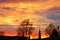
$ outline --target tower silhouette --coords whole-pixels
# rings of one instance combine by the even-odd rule
[[[39,28],[39,35],[38,33],[39,40],[41,40],[41,32]]]

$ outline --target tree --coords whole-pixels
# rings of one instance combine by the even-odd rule
[[[56,29],[55,29],[51,32],[53,33],[49,36],[52,37],[58,37],[58,33]]]
[[[25,28],[18,28],[17,31],[18,36],[20,36],[21,33],[23,37],[26,30]]]
[[[28,31],[29,39],[27,40],[30,40],[30,36],[34,30],[34,28],[32,27],[28,27],[27,33]]]
[[[32,32],[35,29],[32,27],[31,26],[33,26],[33,24],[29,22],[29,19],[26,19],[21,22],[21,25],[19,26],[19,28],[18,28],[18,33],[20,35],[20,31],[24,37],[24,33],[26,33],[26,36],[28,34],[30,35]],[[29,27],[30,26],[30,27]]]
[[[51,22],[51,25],[50,23],[46,29],[46,33],[50,35],[51,35],[52,31],[56,28],[55,27]]]
[[[57,26],[57,31],[59,31],[59,26],[57,24],[56,28]]]
[[[34,28],[32,27],[28,27],[28,30],[27,31],[29,35],[33,33],[32,32],[34,31]]]
[[[60,36],[60,26],[59,25],[55,26],[57,27],[57,31]]]

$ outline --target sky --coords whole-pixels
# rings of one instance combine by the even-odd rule
[[[5,25],[5,26],[3,26],[2,27],[0,26],[0,30],[5,32],[5,35],[16,35],[16,31],[18,26],[10,26],[10,25],[20,25],[22,21],[23,21],[24,19],[30,19],[30,22],[32,22],[33,23],[33,27],[35,27],[35,32],[36,34],[38,33],[38,30],[37,29],[40,29],[41,30],[41,33],[46,32],[44,31],[49,24],[51,23],[53,23],[54,25],[60,25],[60,0],[0,0],[0,25]],[[11,34],[11,30],[13,30]],[[6,25],[8,25],[7,27]],[[36,27],[38,27],[36,28]],[[8,26],[9,26],[9,27]],[[36,32],[37,32],[37,33]],[[9,33],[10,33],[10,34]],[[14,34],[15,33],[15,34]]]

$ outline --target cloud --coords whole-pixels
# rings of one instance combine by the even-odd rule
[[[37,1],[43,2],[48,0],[0,0],[0,2],[39,2]]]
[[[0,9],[7,10],[16,10],[16,8],[14,7],[3,7]]]
[[[9,15],[13,14],[14,12],[17,13],[17,9],[16,11],[17,7],[5,6],[1,6],[0,9],[0,17],[5,17],[5,18]]]
[[[0,2],[13,2],[14,0],[0,0]],[[16,0],[15,0],[16,1]]]
[[[52,8],[47,10],[46,12],[47,18],[54,20],[60,20],[60,7],[54,7]]]
[[[3,7],[2,9],[9,10],[13,8],[7,7]]]
[[[55,22],[57,23],[53,23],[57,26],[57,25],[60,26],[60,22]]]
[[[60,1],[60,0],[54,0],[56,1]]]
[[[0,17],[5,17],[11,13],[12,10],[13,12],[13,8],[7,7],[3,7],[1,8],[0,9]]]
[[[60,20],[60,15],[52,15],[48,16],[49,19],[56,20]]]
[[[11,32],[16,32],[17,28],[13,28],[17,26],[15,25],[0,25],[0,31],[10,32],[13,31]]]
[[[39,21],[41,25],[42,23],[42,27],[44,24],[44,26],[48,25],[50,23],[54,23],[55,25],[59,25],[60,23],[59,24],[60,20],[60,7],[53,7],[45,10],[41,10],[43,11],[39,10],[35,11],[34,13],[39,16],[43,16],[40,18],[39,17],[38,23]],[[45,25],[45,24],[46,24],[47,25]]]
[[[2,13],[0,13],[0,18],[1,16],[5,17],[6,15]]]
[[[35,14],[42,16],[40,15],[44,16],[47,16],[48,19],[55,20],[60,20],[60,7],[52,7],[54,8],[50,8],[46,10],[42,11],[36,11]]]
[[[9,0],[0,0],[0,2],[7,2]]]

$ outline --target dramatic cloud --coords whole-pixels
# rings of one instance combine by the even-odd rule
[[[60,1],[60,0],[54,0],[56,1]]]
[[[60,7],[59,6],[60,6],[60,1],[59,0],[58,1],[57,0],[0,0],[0,24],[6,24],[6,25],[20,25],[20,24],[24,19],[30,19],[31,22],[33,23],[33,27],[38,27],[38,29],[40,28],[42,32],[44,32],[44,30],[47,27],[48,24],[52,23],[52,22],[56,24],[60,24],[59,22],[60,22]],[[15,28],[15,26],[14,27],[13,26],[12,27],[11,26],[7,27],[5,26],[5,28],[4,27],[0,27],[1,28],[1,30],[5,30],[5,32],[8,30],[9,31],[11,32],[11,31],[13,32],[13,31],[16,31],[17,29],[14,29]],[[36,32],[38,32],[37,28],[35,29]],[[4,28],[4,29],[2,29],[2,28]],[[14,30],[12,31],[12,30]],[[8,3],[7,2],[8,2]],[[16,27],[17,28],[17,27]]]
[[[55,20],[60,20],[60,15],[52,15],[47,17],[50,19]]]
[[[45,26],[49,24],[50,23],[54,23],[56,25],[60,24],[59,21],[60,23],[60,7],[54,7],[41,11],[37,11],[39,10],[35,11],[35,15],[36,14],[43,17],[40,18],[40,16],[38,22],[40,22],[40,25],[43,26]],[[42,28],[43,28],[44,27],[42,27]]]
[[[54,8],[50,8],[46,10],[42,11],[37,11],[35,12],[38,16],[39,13],[40,17],[42,15],[43,16],[47,16],[48,19],[56,20],[60,20],[60,7],[52,7]]]
[[[37,1],[43,2],[48,0],[0,0],[0,2],[39,2]]]
[[[53,7],[55,8],[48,9],[45,14],[46,14],[49,19],[56,20],[60,20],[60,7]]]
[[[13,2],[14,0],[0,0],[0,2]],[[16,1],[16,0],[15,0]]]

